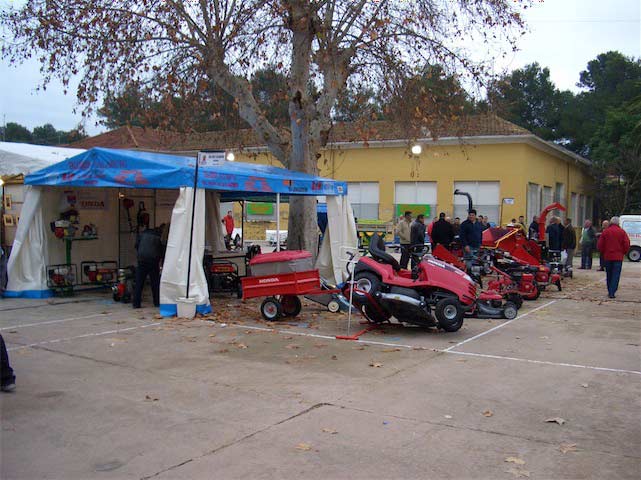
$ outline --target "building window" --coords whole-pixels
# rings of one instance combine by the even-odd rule
[[[572,191],[571,196],[571,204],[568,208],[568,211],[571,212],[571,217],[575,226],[583,226],[583,219],[578,216],[579,211],[578,204],[578,195]]]
[[[553,194],[552,187],[546,186],[543,187],[542,196],[542,207],[544,208],[552,204],[554,200],[553,201],[554,197]]]
[[[421,213],[431,218],[437,215],[437,182],[395,182],[395,218],[403,215],[404,211],[408,210],[412,211],[413,217]]]
[[[467,181],[463,182],[454,182],[454,189],[469,193],[472,198],[474,207],[477,211],[478,215],[488,216],[489,221],[496,224],[500,223],[500,182],[496,181],[486,181],[472,182]],[[462,221],[467,217],[468,203],[466,196],[454,195],[453,203],[454,207],[454,217],[460,217]]]
[[[360,220],[378,220],[379,212],[379,186],[378,182],[348,182],[348,198],[354,211],[354,216]]]

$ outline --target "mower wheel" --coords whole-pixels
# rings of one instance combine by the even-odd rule
[[[453,332],[457,331],[462,327],[464,319],[464,309],[459,300],[454,297],[448,297],[440,300],[436,303],[435,312],[436,319],[438,319],[439,327],[448,332]]]
[[[516,293],[511,293],[506,296],[506,301],[514,303],[516,305],[517,309],[521,308],[523,304],[523,298],[520,294]]]
[[[297,316],[300,312],[302,308],[302,304],[298,296],[292,295],[285,295],[281,298],[281,302],[282,311],[283,315],[293,317]]]
[[[503,315],[505,319],[509,320],[513,320],[518,314],[518,309],[516,305],[512,302],[509,301],[504,304],[503,309]]]
[[[262,315],[265,320],[270,321],[275,321],[279,319],[282,315],[282,308],[280,302],[276,298],[272,297],[267,297],[262,303],[260,309]]]
[[[340,310],[340,306],[339,302],[335,300],[331,300],[327,305],[327,307],[328,311],[332,313],[336,313]]]
[[[243,297],[242,285],[240,283],[237,288],[236,294],[238,299],[242,299]]]
[[[117,293],[113,293],[113,301],[115,302],[119,302],[120,300],[120,295]]]

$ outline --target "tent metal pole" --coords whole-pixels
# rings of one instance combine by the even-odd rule
[[[189,299],[190,280],[191,266],[192,255],[193,237],[193,233],[195,212],[197,185],[199,166],[199,162],[196,158],[196,165],[194,178],[193,195],[190,231],[189,249],[188,260],[187,280],[186,291],[186,298]]]
[[[241,241],[240,245],[242,250],[244,248],[244,244],[245,234],[244,227],[245,207],[245,200],[243,200],[239,203],[241,203]]]
[[[279,252],[280,250],[280,193],[277,193],[276,196],[277,210],[276,231],[276,251]]]

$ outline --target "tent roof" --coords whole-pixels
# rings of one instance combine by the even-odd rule
[[[28,175],[25,179],[25,184],[64,187],[101,187],[171,189],[193,186],[196,162],[196,158],[147,152],[98,148],[93,148],[83,153]],[[347,183],[266,165],[231,162],[226,162],[221,166],[199,167],[198,187],[222,192],[222,200],[259,199],[266,200],[278,193],[285,196],[292,195],[345,195],[347,191]]]
[[[24,143],[0,142],[0,176],[11,176],[29,173],[43,168],[84,152],[84,149],[59,147],[28,144]]]

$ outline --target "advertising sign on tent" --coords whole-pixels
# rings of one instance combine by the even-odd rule
[[[198,152],[198,163],[199,167],[211,167],[223,165],[225,161],[225,152],[221,150],[214,151],[202,151]]]

